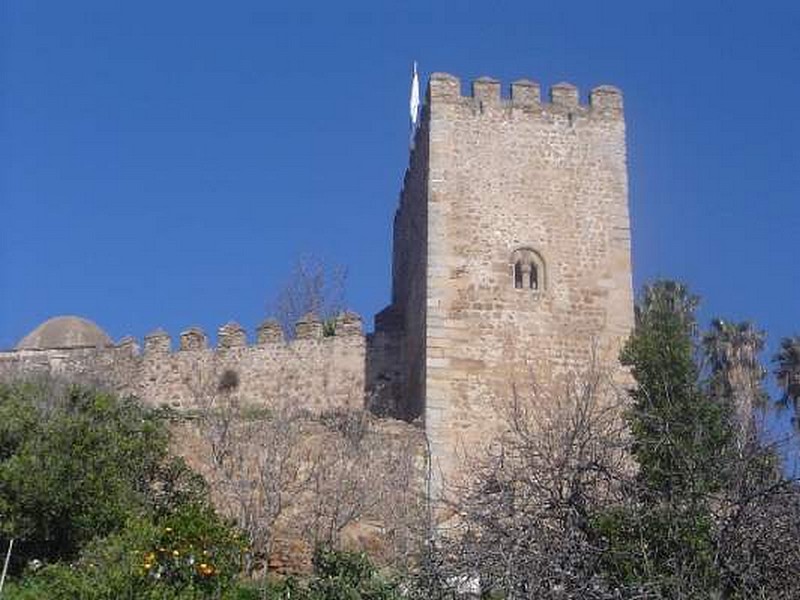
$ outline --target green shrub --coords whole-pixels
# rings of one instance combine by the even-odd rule
[[[235,531],[220,520],[214,511],[203,505],[185,505],[158,523],[140,519],[130,520],[122,530],[89,543],[74,563],[57,563],[29,573],[16,585],[10,586],[7,598],[14,600],[33,598],[55,600],[79,598],[89,600],[144,599],[193,599],[218,598],[232,586],[241,568],[242,542]]]
[[[7,598],[84,598],[92,600],[127,598],[216,598],[231,585],[240,570],[241,542],[235,530],[221,520],[209,503],[205,482],[180,459],[168,454],[169,432],[161,414],[143,407],[131,399],[122,400],[101,391],[48,384],[25,383],[0,386],[0,548],[12,537],[16,540]],[[34,562],[46,564],[37,570],[22,571]]]
[[[318,548],[313,559],[313,574],[303,581],[293,577],[281,579],[271,579],[260,582],[242,583],[230,589],[224,597],[227,600],[397,600],[400,596],[396,585],[392,580],[380,575],[365,554],[338,551],[327,548]]]
[[[311,600],[388,600],[398,597],[394,583],[380,576],[366,554],[338,551],[323,547],[317,549],[313,560],[314,572],[307,589],[307,597]]]
[[[154,412],[144,408],[133,400],[120,400],[109,394],[76,387],[60,390],[54,386],[19,384],[14,386],[0,386],[0,512],[0,538],[17,538],[15,570],[24,562],[33,559],[49,561],[74,559],[85,544],[94,538],[116,532],[133,516],[144,516],[154,512],[167,512],[176,505],[205,494],[204,485],[179,459],[170,458],[167,451],[169,435],[165,425]]]

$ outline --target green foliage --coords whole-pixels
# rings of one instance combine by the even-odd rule
[[[223,522],[208,506],[187,503],[157,523],[146,519],[132,519],[120,531],[88,543],[77,561],[49,565],[36,572],[30,572],[18,583],[9,587],[8,598],[15,600],[34,598],[55,600],[81,598],[88,600],[142,599],[184,599],[217,598],[232,588],[241,567],[242,543],[237,533]]]
[[[694,311],[698,300],[681,284],[665,281],[646,287],[636,313],[636,327],[621,356],[622,363],[629,366],[636,384],[631,391],[632,407],[626,417],[633,439],[632,450],[639,467],[637,482],[630,504],[606,511],[595,518],[594,527],[608,546],[603,561],[611,580],[630,588],[652,586],[666,597],[680,597],[690,589],[695,597],[708,597],[719,586],[715,564],[715,529],[708,499],[725,485],[732,433],[730,404],[716,400],[704,391],[698,366]]]
[[[140,557],[139,569],[142,575],[153,584],[160,588],[166,585],[172,588],[198,590],[208,594],[229,585],[241,568],[241,557],[246,549],[243,540],[237,532],[221,521],[210,507],[196,504],[183,506],[161,521],[154,535],[150,535],[143,550],[136,555]]]
[[[797,406],[800,401],[800,335],[797,335],[789,337],[783,338],[778,352],[773,359],[776,366],[775,373],[779,383],[784,391],[782,402],[785,406],[791,402]]]
[[[13,575],[18,575],[27,564],[45,564],[42,568],[27,570],[21,580],[9,583],[8,598],[207,598],[218,596],[239,572],[242,544],[234,530],[221,521],[208,502],[206,484],[179,459],[168,454],[169,433],[159,413],[144,408],[132,400],[121,400],[99,391],[40,383],[0,385],[0,541],[15,538]]]
[[[677,510],[669,504],[662,503],[610,509],[597,515],[592,525],[595,531],[604,538],[607,548],[601,558],[601,564],[608,579],[624,590],[651,589],[657,590],[661,597],[707,597],[718,585],[718,575],[715,564],[714,522],[706,510]]]
[[[332,317],[324,320],[322,324],[323,326],[323,337],[332,337],[336,335],[336,318]]]
[[[722,474],[719,468],[731,434],[729,407],[708,398],[701,387],[699,370],[695,360],[694,311],[698,301],[684,286],[671,282],[657,282],[645,288],[643,297],[637,308],[636,328],[621,354],[622,363],[630,367],[636,383],[630,394],[634,404],[627,417],[634,441],[633,451],[640,467],[640,476],[647,490],[663,500],[693,501],[720,487]]]
[[[315,553],[313,561],[314,570],[310,577],[302,580],[294,577],[278,579],[270,579],[260,582],[243,583],[231,589],[224,597],[229,600],[399,600],[400,596],[396,583],[392,580],[380,575],[364,553],[343,552],[321,547]]]
[[[307,592],[309,600],[391,600],[397,596],[395,586],[378,575],[374,567],[365,554],[335,551],[327,548],[319,548],[314,557],[314,576],[309,583]]]
[[[26,383],[0,386],[0,541],[15,538],[15,568],[3,596],[11,600],[115,600],[122,599],[169,600],[232,599],[387,600],[395,597],[394,586],[380,577],[365,555],[319,550],[314,559],[314,576],[303,582],[291,579],[260,585],[239,582],[245,544],[240,534],[220,518],[208,502],[205,482],[168,452],[169,435],[164,414],[143,408],[133,400],[120,400],[109,394],[82,388]]]
[[[132,401],[118,401],[111,395],[72,387],[60,394],[51,386],[24,384],[0,387],[0,457],[0,509],[3,515],[0,535],[17,538],[19,542],[18,557],[56,560],[74,558],[81,546],[96,536],[106,535],[118,529],[130,515],[143,512],[149,504],[159,500],[151,493],[158,485],[167,453],[168,433],[155,417]],[[172,486],[181,478],[173,464]]]

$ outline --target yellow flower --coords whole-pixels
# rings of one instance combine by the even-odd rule
[[[180,554],[180,552],[176,549],[175,551],[174,549],[172,553],[174,557],[178,557]]]

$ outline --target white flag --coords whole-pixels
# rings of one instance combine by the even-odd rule
[[[417,70],[417,64],[414,60],[410,97],[410,108],[411,136],[411,145],[413,149],[413,142],[416,131],[418,121],[419,113],[420,96],[419,91],[419,82]]]

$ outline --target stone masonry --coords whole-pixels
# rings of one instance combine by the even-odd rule
[[[578,89],[566,83],[552,87],[548,104],[541,101],[539,85],[525,80],[512,83],[510,99],[502,99],[500,83],[485,77],[472,82],[472,95],[462,96],[460,80],[448,74],[434,74],[429,81],[427,99],[396,217],[394,239],[393,303],[376,319],[376,337],[382,334],[384,320],[399,330],[398,361],[405,371],[394,374],[403,382],[397,404],[405,418],[423,417],[431,452],[435,489],[456,476],[465,457],[481,451],[501,424],[500,407],[511,398],[515,388],[535,384],[553,389],[597,366],[621,375],[616,356],[633,324],[625,133],[621,92],[609,86],[592,89],[588,105],[580,104]]]
[[[242,398],[259,407],[285,399],[310,410],[362,408],[421,424],[428,438],[435,494],[461,470],[464,457],[481,451],[501,425],[501,404],[530,382],[555,389],[597,365],[623,377],[616,357],[633,324],[633,312],[625,134],[622,95],[615,87],[595,87],[584,105],[575,86],[560,83],[549,90],[549,101],[542,101],[539,85],[526,79],[512,83],[509,98],[502,97],[500,83],[487,77],[473,81],[471,95],[464,95],[458,78],[435,73],[430,80],[394,223],[391,304],[375,317],[375,332],[364,336],[358,316],[342,315],[333,337],[323,337],[322,324],[310,317],[297,324],[297,340],[285,342],[276,323],[266,323],[257,331],[255,343],[249,345],[246,332],[233,322],[219,329],[217,348],[211,349],[203,332],[192,328],[183,333],[175,352],[168,334],[159,331],[145,337],[143,353],[131,338],[112,345],[49,348],[27,347],[0,353],[0,375],[33,371],[85,376],[152,403],[190,409],[205,390],[221,384],[222,377],[235,377]],[[102,331],[90,339],[105,340]]]
[[[125,338],[114,346],[28,349],[0,353],[0,376],[11,377],[34,373],[65,377],[103,385],[123,395],[133,395],[154,406],[166,406],[176,409],[196,409],[211,401],[227,378],[233,378],[241,401],[252,407],[271,408],[287,404],[317,412],[332,409],[353,409],[363,407],[365,383],[365,341],[360,318],[347,312],[337,320],[336,336],[324,337],[322,323],[310,315],[297,323],[295,340],[285,341],[278,322],[267,321],[257,329],[255,344],[248,343],[246,331],[236,323],[229,323],[219,328],[217,348],[210,348],[205,333],[194,327],[181,334],[178,350],[173,351],[171,337],[161,329],[144,337],[144,347],[142,352],[133,338]]]

